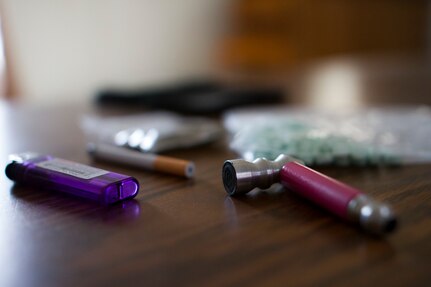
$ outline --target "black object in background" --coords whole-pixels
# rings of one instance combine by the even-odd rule
[[[211,81],[197,81],[169,86],[163,86],[156,88],[145,88],[132,90],[122,89],[108,89],[100,91],[96,96],[96,103],[103,105],[140,106],[157,109],[161,109],[184,113],[200,114],[215,113],[221,112],[229,108],[247,105],[257,105],[283,102],[283,90],[276,88],[233,87],[227,86]]]

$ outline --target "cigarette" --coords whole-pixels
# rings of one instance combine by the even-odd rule
[[[87,149],[88,153],[94,158],[139,168],[147,170],[152,170],[161,172],[190,178],[194,177],[195,170],[195,166],[193,162],[175,158],[153,154],[140,152],[117,146],[103,143],[89,143]]]

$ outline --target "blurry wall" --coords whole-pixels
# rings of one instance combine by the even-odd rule
[[[12,80],[12,92],[20,98],[33,103],[53,103],[61,101],[85,101],[99,88],[109,85],[138,86],[168,82],[172,80],[211,74],[221,66],[230,71],[277,72],[308,61],[345,54],[423,53],[430,42],[430,1],[420,0],[193,0],[0,0],[7,56],[8,71]]]
[[[16,93],[20,98],[35,103],[53,103],[61,101],[81,101],[86,99],[100,87],[110,85],[140,86],[148,83],[155,84],[189,76],[205,75],[213,71],[212,57],[220,31],[223,30],[227,0],[184,0],[178,1],[156,0],[1,0],[1,6],[7,45],[8,63],[13,73],[12,78]]]
[[[283,69],[293,64],[325,57],[336,56],[344,54],[384,54],[427,53],[427,38],[430,32],[429,22],[430,12],[430,1],[424,0],[305,0],[234,0],[232,23],[229,36],[225,41],[222,59],[226,66],[233,69],[261,71]]]

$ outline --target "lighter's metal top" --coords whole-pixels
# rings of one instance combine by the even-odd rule
[[[238,195],[246,193],[257,187],[265,190],[275,183],[279,183],[279,173],[281,169],[286,163],[294,161],[300,162],[300,161],[292,157],[282,154],[273,161],[266,160],[265,158],[259,158],[251,162],[246,161],[242,159],[226,160],[223,166],[222,173],[223,182],[226,192],[230,195]]]

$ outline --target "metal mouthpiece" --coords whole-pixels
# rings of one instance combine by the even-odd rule
[[[350,201],[347,207],[349,219],[354,222],[358,223],[361,227],[370,232],[377,235],[389,233],[395,230],[397,226],[397,220],[395,215],[393,211],[389,205],[376,201],[364,194],[360,194],[354,198]]]
[[[228,160],[223,164],[222,175],[223,181],[226,192],[230,195],[238,195],[246,193],[257,187],[263,189],[267,189],[273,184],[279,182],[279,171],[286,163],[298,160],[286,155],[282,154],[273,161],[266,160],[265,158],[259,158],[251,162],[246,161],[242,159]]]

